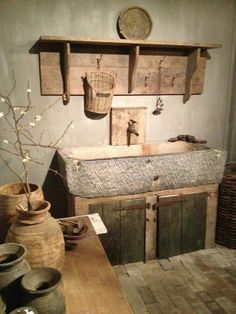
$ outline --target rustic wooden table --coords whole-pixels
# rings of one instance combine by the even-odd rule
[[[101,243],[90,222],[87,216],[79,219],[89,226],[88,236],[80,240],[76,241],[77,245],[75,249],[71,251],[66,251],[66,256],[63,270],[62,271],[63,280],[62,287],[66,301],[66,314],[89,313],[87,314],[106,313],[118,314],[133,313],[130,306],[119,285],[119,283],[106,255]]]

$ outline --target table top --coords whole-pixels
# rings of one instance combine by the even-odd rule
[[[89,220],[86,216],[78,219],[87,225],[88,225],[88,236],[82,239],[76,241],[77,244],[74,250],[66,251],[65,263],[62,272],[63,279],[62,288],[66,302],[66,314],[90,313],[92,314],[101,313],[124,314],[133,313],[129,304],[120,286],[113,269],[109,262],[102,245]]]

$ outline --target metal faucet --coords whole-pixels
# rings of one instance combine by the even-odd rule
[[[128,146],[130,146],[131,134],[136,134],[134,135],[139,136],[139,134],[136,129],[135,126],[135,124],[138,122],[134,121],[136,120],[130,119],[128,123],[127,134],[127,142]]]

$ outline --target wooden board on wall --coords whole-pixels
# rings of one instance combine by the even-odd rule
[[[168,53],[160,55],[160,52],[152,52],[152,55],[146,53],[141,51],[138,62],[136,72],[136,77],[134,85],[134,90],[128,94],[129,53],[111,53],[103,54],[101,62],[101,71],[108,72],[114,76],[116,81],[115,95],[131,95],[180,94],[185,94],[185,86],[188,56],[184,55],[175,55]],[[63,95],[63,86],[62,65],[60,57],[60,52],[56,52],[40,51],[40,58],[41,91],[42,95]],[[70,54],[70,89],[71,95],[84,95],[83,83],[82,79],[86,73],[96,71],[96,60],[103,52],[101,47],[101,53],[96,53],[74,52]],[[192,85],[192,94],[200,94],[203,90],[206,61],[206,57],[201,55],[197,69],[193,76]],[[161,71],[158,69],[161,61]]]
[[[131,119],[137,122],[135,124],[135,128],[139,135],[131,134],[130,140],[130,144],[141,144],[145,143],[146,135],[146,107],[132,107],[128,108],[112,108],[111,112],[110,135],[110,145],[128,145],[127,133],[128,123]]]

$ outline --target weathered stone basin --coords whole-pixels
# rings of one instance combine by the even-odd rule
[[[189,143],[182,141],[172,143],[170,142],[165,143],[149,144],[126,146],[116,146],[65,148],[58,153],[60,173],[66,178],[65,183],[68,189],[72,194],[84,197],[96,197],[133,194],[151,191],[184,187],[215,183],[219,183],[222,179],[226,158],[226,153],[224,150],[210,149],[202,145]]]

